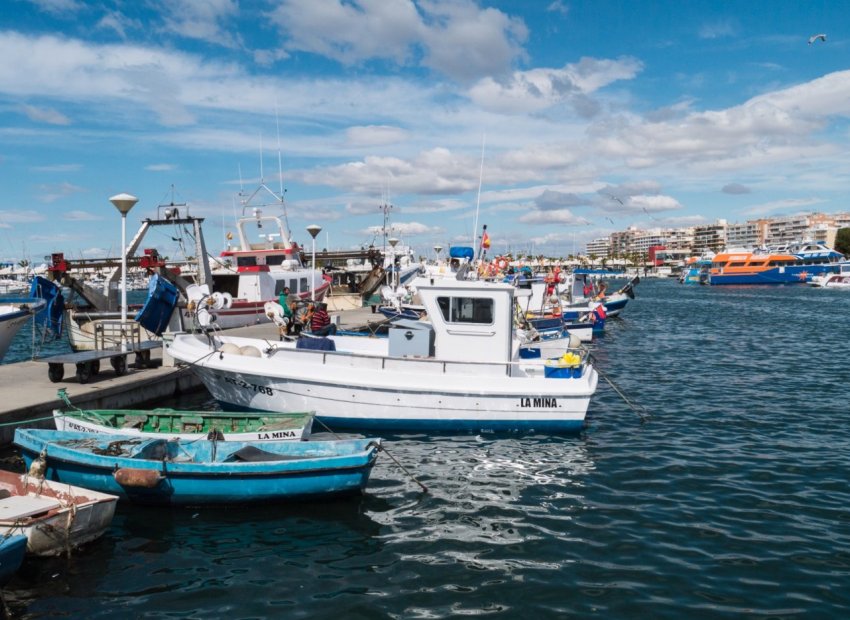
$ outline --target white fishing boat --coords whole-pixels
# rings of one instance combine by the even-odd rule
[[[545,359],[525,359],[519,355],[522,342],[513,329],[515,288],[508,283],[419,278],[414,282],[431,322],[401,320],[390,329],[388,338],[336,335],[325,338],[302,337],[292,341],[274,342],[212,334],[177,334],[167,348],[175,359],[189,364],[215,398],[229,407],[272,411],[315,410],[317,420],[331,428],[458,431],[515,430],[550,432],[575,431],[583,426],[590,399],[597,387],[598,374],[581,351],[581,365],[566,372]]]
[[[46,300],[39,298],[2,298],[0,302],[0,360],[2,360],[12,341],[15,336],[31,316],[46,306]]]
[[[250,215],[237,220],[238,246],[224,250],[221,255],[224,262],[212,272],[212,291],[229,295],[232,299],[230,306],[216,312],[216,324],[223,329],[269,321],[263,306],[270,301],[276,301],[285,287],[290,289],[290,301],[322,300],[330,287],[331,279],[319,270],[303,265],[300,258],[300,248],[292,242],[283,220],[276,215],[264,215],[260,207],[254,207]],[[251,227],[263,236],[253,241],[250,232]]]
[[[21,475],[6,471],[0,470],[0,536],[23,533],[27,538],[27,552],[40,556],[57,556],[100,537],[112,523],[118,497],[80,487],[42,479],[25,474]]]
[[[825,273],[812,277],[810,283],[812,287],[829,288],[835,288],[846,289],[850,288],[850,260],[838,263],[838,273]]]

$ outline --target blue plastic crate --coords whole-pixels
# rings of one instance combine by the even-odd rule
[[[522,359],[537,359],[541,357],[541,353],[540,349],[534,348],[519,348],[519,357]]]
[[[564,367],[544,366],[544,376],[547,378],[571,378],[573,369],[568,367]]]

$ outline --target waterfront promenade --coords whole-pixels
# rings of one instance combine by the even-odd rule
[[[153,350],[150,367],[139,370],[133,366],[134,355],[128,355],[128,366],[126,375],[117,377],[107,359],[101,363],[101,372],[82,385],[78,382],[71,363],[66,365],[64,380],[53,384],[48,378],[48,364],[41,362],[29,361],[0,365],[0,445],[11,442],[16,426],[20,424],[49,428],[54,427],[50,417],[53,410],[63,405],[57,395],[58,388],[66,388],[74,405],[86,409],[106,409],[139,408],[155,402],[160,406],[169,399],[184,393],[204,389],[202,384],[186,367],[163,364],[162,350]],[[380,315],[375,316],[369,307],[333,313],[340,316],[340,328],[350,328],[379,320]],[[279,340],[277,327],[269,322],[230,330],[228,334],[267,339],[271,342]]]

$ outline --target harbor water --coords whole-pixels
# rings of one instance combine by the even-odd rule
[[[846,414],[850,367],[845,341],[850,329],[849,294],[806,287],[685,287],[671,280],[644,280],[621,317],[607,321],[605,336],[592,344],[598,366],[626,397],[646,408],[652,416],[645,423],[603,379],[592,402],[585,431],[575,436],[501,435],[386,435],[388,451],[430,490],[424,494],[385,454],[380,457],[364,496],[341,501],[247,507],[168,509],[120,506],[107,536],[66,560],[29,560],[4,590],[7,602],[16,618],[450,618],[471,615],[495,618],[846,618],[850,613],[850,423]],[[163,406],[215,408],[207,397],[200,395]]]

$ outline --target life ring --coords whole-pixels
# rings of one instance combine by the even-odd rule
[[[503,257],[498,257],[495,261],[496,264],[500,271],[501,270],[505,270],[508,266],[508,261]]]

